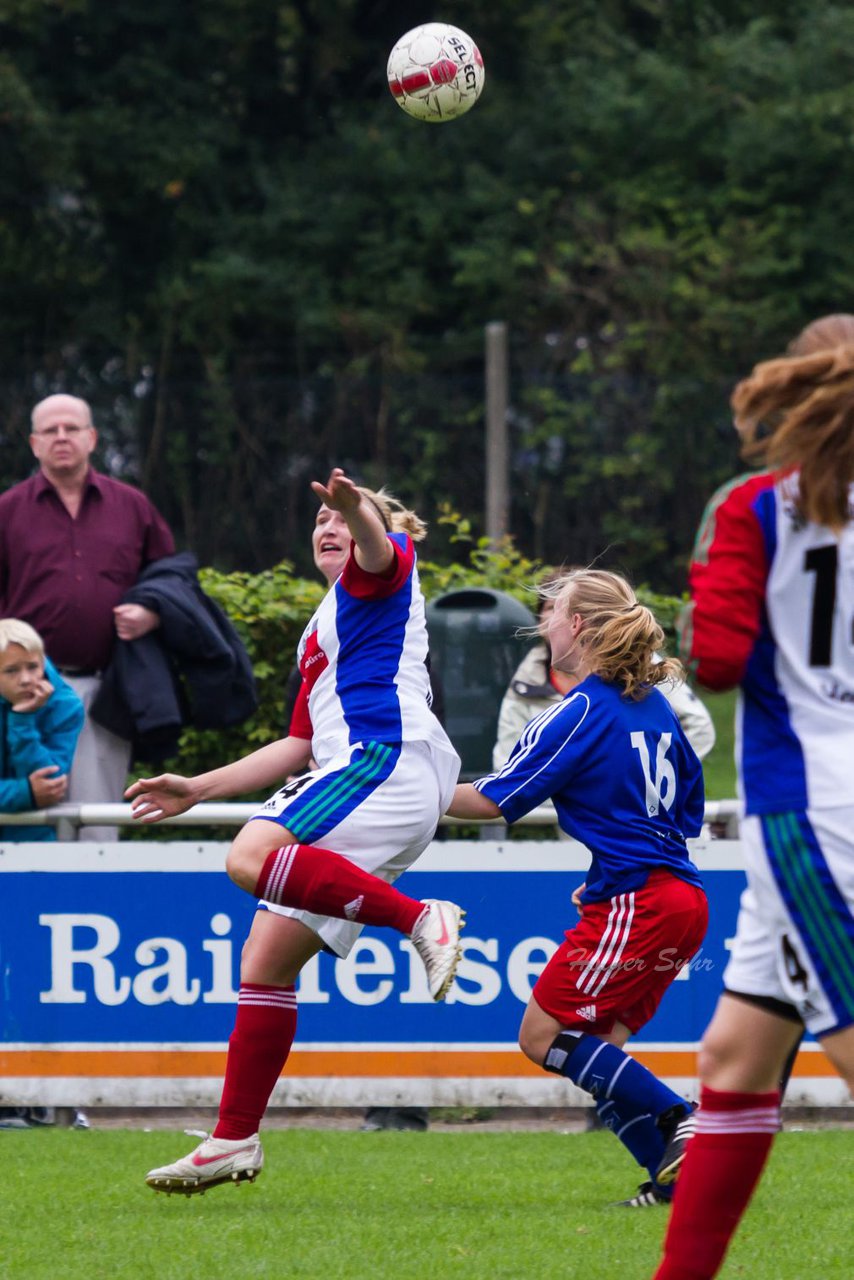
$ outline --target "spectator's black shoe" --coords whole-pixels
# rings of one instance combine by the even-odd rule
[[[27,1110],[27,1118],[30,1124],[34,1127],[44,1127],[53,1126],[56,1122],[56,1115],[54,1107],[32,1107]]]
[[[367,1110],[360,1131],[371,1132],[390,1130],[426,1131],[429,1126],[429,1114],[427,1108],[374,1107]]]
[[[427,1130],[429,1123],[429,1117],[426,1108],[410,1108],[403,1109],[391,1108],[385,1126],[390,1129],[422,1132]]]
[[[32,1127],[27,1117],[27,1108],[3,1107],[0,1110],[0,1129],[27,1129]]]
[[[375,1132],[384,1130],[386,1127],[386,1108],[375,1108],[366,1112],[363,1122],[360,1126],[360,1131],[365,1132]]]

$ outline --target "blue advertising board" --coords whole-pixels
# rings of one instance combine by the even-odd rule
[[[0,1098],[30,1092],[57,1102],[215,1102],[237,998],[240,950],[257,905],[233,885],[223,871],[226,844],[128,843],[105,846],[74,844],[0,845],[0,971],[4,982],[0,1020]],[[398,1097],[405,1080],[407,1096],[434,1103],[477,1099],[535,1103],[573,1100],[564,1083],[536,1072],[515,1047],[519,1023],[533,984],[564,932],[578,919],[570,898],[590,859],[573,841],[436,841],[400,885],[414,897],[450,897],[468,910],[463,961],[448,1000],[436,1006],[429,997],[420,960],[408,940],[389,929],[366,929],[347,961],[322,953],[305,969],[300,980],[298,1038],[277,1098],[298,1106],[330,1101],[345,1106]],[[717,1001],[744,880],[737,841],[709,841],[693,849],[710,897],[710,929],[702,950],[674,981],[655,1017],[632,1042],[639,1057],[650,1053],[660,1074],[680,1079],[693,1077],[693,1053]],[[87,1098],[79,1092],[82,1078],[93,1081]]]

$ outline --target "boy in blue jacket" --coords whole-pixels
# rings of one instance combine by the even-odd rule
[[[84,718],[83,704],[46,657],[41,637],[28,623],[17,619],[0,619],[0,812],[12,813],[48,807],[62,800],[67,792],[68,774]],[[56,840],[55,830],[49,826],[0,826],[0,842]]]
[[[47,807],[62,800],[67,792],[68,773],[85,714],[82,702],[46,658],[41,637],[28,623],[15,619],[0,619],[0,812],[18,812]],[[53,1107],[0,1107],[0,1129],[26,1128],[55,1122]],[[56,840],[56,832],[52,826],[1,826],[0,842]],[[82,1112],[75,1111],[74,1127],[88,1127],[88,1121]]]

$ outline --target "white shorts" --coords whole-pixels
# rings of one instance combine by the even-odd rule
[[[330,849],[391,884],[417,859],[433,838],[440,817],[451,802],[460,767],[459,757],[424,740],[401,744],[360,743],[348,749],[320,768],[296,778],[275,793],[251,819],[269,819],[289,830],[300,843]],[[361,924],[264,902],[260,904],[272,912],[297,919],[318,934],[327,948],[340,957],[346,957],[363,929]]]
[[[746,817],[740,825],[749,885],[741,900],[736,937],[724,976],[724,988],[735,993],[770,997],[792,1005],[809,1031],[819,1037],[854,1024],[854,805],[835,809]]]

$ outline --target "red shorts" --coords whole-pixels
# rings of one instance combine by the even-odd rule
[[[565,934],[565,939],[544,970],[532,991],[538,1005],[566,1029],[608,1034],[619,1021],[635,1033],[651,1019],[670,983],[701,946],[708,923],[708,907],[704,891],[661,868],[651,872],[644,887],[633,892],[619,894],[609,900],[585,905],[579,924]]]

